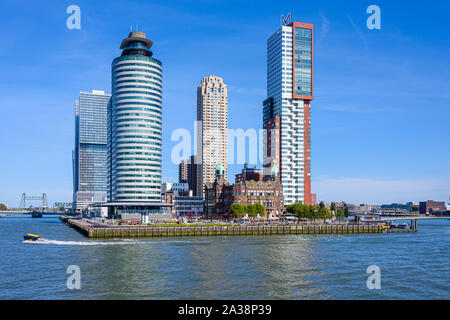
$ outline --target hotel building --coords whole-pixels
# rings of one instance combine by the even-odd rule
[[[291,204],[296,202],[311,203],[310,160],[310,146],[311,142],[310,123],[310,103],[313,97],[313,24],[293,22],[281,26],[267,41],[267,98],[263,104],[263,127],[265,131],[264,140],[264,161],[263,168],[266,176],[271,166],[278,166],[283,189],[285,204]]]
[[[106,197],[107,182],[106,175],[107,143],[107,126],[106,122],[107,112],[107,106],[111,96],[103,92],[105,91],[92,90],[92,92],[80,92],[79,99],[75,103],[75,147],[73,153],[73,209],[86,209],[89,204],[96,202],[106,202]]]
[[[228,121],[227,117],[228,111],[227,86],[220,77],[210,75],[202,79],[197,89],[197,121],[198,125],[197,132],[197,157],[199,166],[198,168],[197,189],[198,193],[204,194],[204,188],[205,184],[214,182],[215,178],[215,169],[218,164],[222,165],[224,169],[224,179],[227,180],[227,131]]]

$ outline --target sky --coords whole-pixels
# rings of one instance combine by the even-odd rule
[[[228,86],[228,105],[229,128],[258,129],[262,127],[262,103],[266,96],[266,41],[280,26],[281,15],[291,13],[294,21],[314,23],[314,99],[312,103],[312,153],[311,158],[312,190],[320,200],[378,204],[396,202],[433,200],[448,201],[450,194],[450,28],[448,22],[450,1],[239,1],[235,0],[163,1],[2,1],[0,8],[0,202],[16,208],[23,192],[32,195],[47,194],[49,205],[59,201],[72,201],[72,151],[74,147],[74,103],[80,91],[101,90],[111,93],[111,61],[120,54],[120,42],[128,35],[131,25],[146,33],[153,42],[153,55],[163,63],[163,181],[177,182],[178,168],[171,160],[170,152],[177,143],[171,140],[171,133],[179,127],[192,131],[196,113],[196,89],[203,77],[212,74],[222,77]],[[379,5],[381,12],[381,29],[368,30],[366,8],[372,4]],[[74,4],[81,8],[81,29],[68,30],[66,8]],[[229,181],[233,182],[235,174],[241,170],[242,164],[229,165]]]

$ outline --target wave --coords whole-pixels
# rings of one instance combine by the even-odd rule
[[[71,241],[51,240],[43,238],[36,241],[34,241],[24,240],[23,243],[34,244],[43,244],[64,245],[86,246],[105,245],[122,245],[131,244],[144,243],[141,241],[88,241]]]
[[[148,243],[146,244],[155,243],[187,243],[192,241],[175,240],[171,240],[161,241],[162,240],[155,241],[151,240],[143,241],[139,241],[131,239],[116,240],[94,241],[71,241],[53,240],[42,238],[36,241],[24,240],[23,243],[32,244],[44,244],[61,245],[84,246],[112,245],[120,245],[139,244]]]

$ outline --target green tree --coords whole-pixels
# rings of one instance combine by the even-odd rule
[[[411,211],[419,211],[419,205],[411,205],[410,210]]]
[[[339,219],[345,217],[344,211],[341,209],[337,209],[336,214],[336,215]]]
[[[344,213],[345,217],[348,217],[349,215],[349,211],[348,207],[345,207],[344,209]]]
[[[332,216],[329,210],[328,210],[322,200],[319,205],[317,214],[317,218],[324,219],[328,219],[332,217]]]
[[[298,218],[309,218],[309,206],[306,205],[302,203],[295,203],[291,206],[293,206],[293,214]]]
[[[256,213],[256,215],[259,215],[261,217],[265,215],[265,208],[261,203],[258,203],[254,204],[254,209]]]
[[[233,217],[238,218],[244,216],[246,212],[246,207],[243,205],[239,203],[233,203],[231,206],[231,207],[230,211]]]
[[[336,212],[336,206],[334,202],[332,202],[330,206],[330,210]]]
[[[246,207],[246,213],[247,213],[249,217],[256,217],[257,215],[256,209],[254,204],[248,204]]]
[[[8,208],[5,204],[1,203],[0,204],[0,210],[3,211],[7,210]]]

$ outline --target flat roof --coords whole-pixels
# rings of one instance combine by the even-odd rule
[[[121,206],[140,207],[171,207],[174,205],[172,204],[165,203],[159,202],[146,202],[142,201],[144,202],[112,202],[96,204],[92,205],[95,207],[116,207]]]

